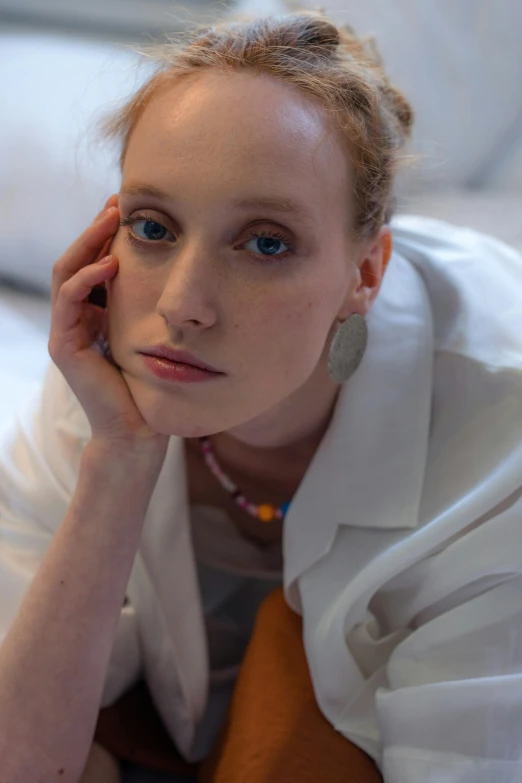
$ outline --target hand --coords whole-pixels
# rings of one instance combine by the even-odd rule
[[[101,348],[106,339],[107,310],[95,303],[97,298],[90,296],[94,286],[102,287],[106,281],[114,278],[118,271],[118,260],[114,255],[107,255],[119,226],[118,195],[112,195],[103,210],[93,222],[54,264],[52,274],[52,305],[50,337],[48,343],[49,354],[64,376],[85,411],[92,429],[92,438],[107,444],[148,444],[166,449],[168,437],[151,429],[140,413],[119,367],[105,356]]]

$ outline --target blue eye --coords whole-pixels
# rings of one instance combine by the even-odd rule
[[[262,230],[261,231],[251,233],[248,241],[253,241],[262,240],[258,245],[258,248],[261,252],[261,257],[268,261],[271,258],[280,258],[289,254],[293,249],[289,242],[287,242],[283,236],[275,232],[266,232]],[[277,253],[278,247],[283,243],[288,249],[281,253]]]
[[[169,232],[160,222],[138,215],[120,221],[120,226],[128,225],[132,225],[134,234],[136,235],[137,239],[143,242],[153,242],[163,240]],[[139,231],[135,228],[141,224],[142,224],[143,235],[140,235]]]
[[[167,232],[166,228],[156,221],[146,220],[148,221],[138,221],[134,225],[134,230],[139,237],[139,231],[136,230],[136,226],[143,223],[143,233],[145,234],[144,239],[149,241],[160,240],[164,238]]]
[[[132,225],[132,232],[128,234],[127,240],[142,248],[147,244],[159,243],[169,235],[171,239],[175,239],[172,232],[168,231],[161,223],[149,217],[139,214],[120,220],[120,226]],[[256,261],[263,263],[275,262],[295,251],[293,245],[282,235],[276,232],[260,230],[251,232],[246,243],[261,240],[258,246],[258,251],[248,251],[256,256]],[[287,249],[283,252],[278,252],[282,243]],[[135,229],[141,224],[141,229]],[[143,232],[141,236],[139,231]]]

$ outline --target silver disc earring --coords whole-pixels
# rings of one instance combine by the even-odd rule
[[[331,379],[337,383],[343,383],[353,374],[360,364],[367,346],[368,330],[365,317],[355,312],[341,323],[332,340],[330,347],[328,361],[328,372]]]

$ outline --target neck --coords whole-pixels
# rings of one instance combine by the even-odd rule
[[[222,468],[234,477],[257,481],[261,484],[271,483],[277,486],[290,486],[297,487],[305,473],[330,423],[340,389],[336,384],[324,382],[319,394],[308,396],[293,395],[282,403],[277,410],[270,412],[257,420],[228,431],[221,432],[212,436],[213,449]]]

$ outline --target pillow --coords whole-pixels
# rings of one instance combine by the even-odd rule
[[[428,217],[448,222],[452,224],[469,228],[492,236],[514,247],[522,254],[522,224],[520,218],[522,214],[522,192],[497,192],[490,190],[482,191],[446,190],[423,194],[403,201],[400,212]]]
[[[14,280],[36,290],[50,291],[52,265],[93,219],[110,194],[119,190],[120,177],[115,146],[96,143],[94,123],[102,111],[116,105],[140,84],[150,65],[128,49],[105,43],[86,41],[38,32],[10,33],[2,31],[0,35],[0,71],[5,75],[0,84],[0,104],[3,108],[0,126],[0,279]]]

